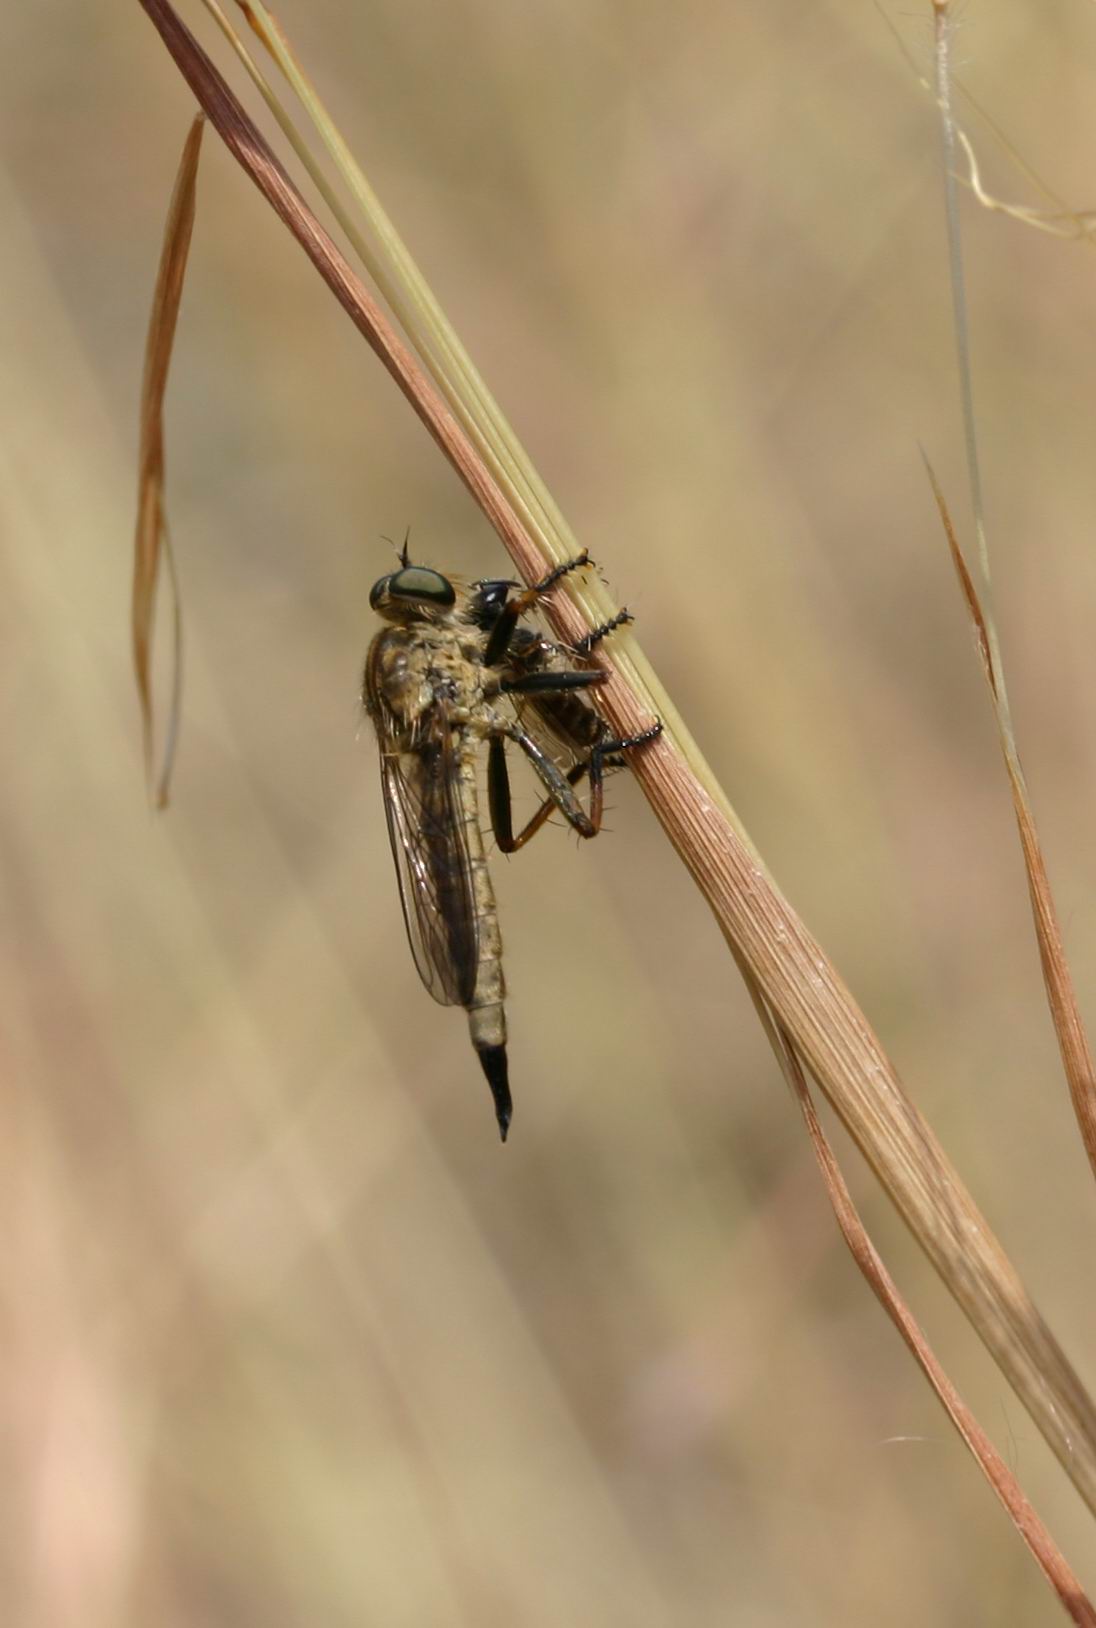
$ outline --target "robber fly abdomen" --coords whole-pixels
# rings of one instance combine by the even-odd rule
[[[407,926],[415,961],[429,992],[443,1004],[462,1004],[469,1012],[471,1035],[493,1089],[500,1125],[505,1129],[510,1109],[506,1076],[501,945],[495,904],[479,822],[476,768],[479,741],[472,721],[485,713],[477,651],[463,649],[460,635],[437,625],[386,629],[375,638],[366,667],[364,697],[380,737],[385,804]]]
[[[424,567],[411,566],[403,553],[399,570],[375,583],[369,602],[391,625],[375,635],[364,670],[363,700],[377,731],[387,820],[409,940],[420,975],[435,1000],[467,1009],[471,1036],[493,1094],[500,1132],[505,1141],[512,1111],[507,1066],[501,940],[479,817],[476,770],[480,747],[489,742],[488,784],[492,824],[499,847],[508,852],[521,847],[557,808],[580,835],[592,838],[600,827],[602,770],[622,761],[621,752],[658,734],[659,726],[629,740],[610,740],[608,728],[580,693],[603,680],[601,671],[575,669],[573,655],[516,625],[562,570],[511,600],[509,583],[483,582],[465,588]],[[520,746],[543,783],[546,802],[521,833],[512,833],[505,742]],[[529,708],[573,761],[566,771],[509,709],[508,695]],[[584,809],[573,788],[586,773],[591,781],[590,809]]]

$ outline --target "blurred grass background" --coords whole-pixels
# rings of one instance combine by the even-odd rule
[[[168,407],[168,502],[186,599],[188,687],[174,807],[156,819],[145,807],[127,627],[141,352],[168,193],[191,110],[187,92],[139,8],[46,0],[0,14],[3,430],[0,451],[3,800],[4,1394],[0,1572],[10,1628],[217,1624],[539,1625],[1057,1623],[1059,1611],[839,1244],[800,1126],[713,925],[632,785],[613,781],[609,836],[581,850],[559,829],[496,870],[507,955],[516,1120],[503,1151],[461,1017],[428,1001],[404,943],[370,740],[355,699],[371,623],[366,594],[408,524],[417,558],[475,575],[508,569],[496,539],[280,226],[210,135]],[[916,448],[923,441],[962,513],[960,454],[933,111],[874,10],[779,0],[752,11],[691,3],[657,14],[605,0],[537,7],[283,1],[283,22],[502,404],[622,600],[768,862],[850,982],[1081,1372],[1092,1384],[1091,1186],[1060,1077],[990,712]],[[1096,960],[1096,683],[1091,254],[967,209],[978,396],[998,605],[1014,711],[1084,1010]],[[1004,0],[966,12],[960,70],[1023,152],[1078,207],[1092,202],[1096,12]],[[851,1172],[876,1237],[949,1366],[1081,1573],[1096,1587],[1088,1517],[856,1161]],[[927,66],[929,9],[889,13]],[[989,185],[1022,190],[983,138]]]

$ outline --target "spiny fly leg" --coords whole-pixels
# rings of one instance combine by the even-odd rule
[[[488,757],[488,800],[492,829],[501,852],[510,853],[517,851],[542,827],[553,809],[557,809],[581,836],[589,838],[597,833],[573,789],[587,770],[586,762],[575,765],[565,774],[539,745],[515,724],[504,724],[490,737]],[[546,801],[516,837],[512,825],[512,804],[505,745],[508,739],[519,745],[531,762],[547,793]]]
[[[653,725],[633,736],[603,740],[595,744],[591,750],[588,765],[590,784],[590,800],[589,819],[595,832],[600,830],[603,813],[603,771],[608,767],[622,766],[626,761],[624,754],[655,739],[662,733],[663,727],[661,720],[656,719]]]
[[[555,567],[543,578],[527,591],[527,595],[539,596],[547,591],[564,576],[576,570],[592,564],[588,551],[583,549],[577,556]]]
[[[488,801],[492,828],[499,850],[507,854],[514,853],[524,847],[544,825],[551,814],[560,805],[557,796],[549,795],[518,834],[514,834],[512,824],[512,800],[504,737],[495,736],[490,739],[488,757]],[[573,788],[587,772],[587,762],[583,761],[572,766],[565,776],[567,785]]]
[[[527,838],[523,834],[515,839],[512,823],[512,798],[503,737],[494,736],[489,741],[487,779],[489,813],[494,836],[500,851],[508,854],[517,850]]]
[[[605,739],[596,743],[591,750],[589,764],[592,788],[600,779],[604,768],[622,767],[627,763],[626,753],[659,737],[664,732],[661,719],[656,719],[654,723],[646,729],[632,736],[615,739]]]
[[[660,719],[649,728],[633,736],[604,740],[593,746],[588,757],[564,774],[547,754],[516,724],[500,724],[490,738],[488,761],[488,799],[492,826],[500,851],[511,854],[525,845],[547,820],[556,808],[580,836],[589,839],[599,834],[603,811],[603,781],[605,769],[625,766],[625,753],[654,739],[663,732]],[[520,746],[530,760],[549,795],[519,834],[513,833],[510,782],[504,747],[508,738]],[[590,780],[590,811],[583,808],[573,789],[587,773]]]
[[[593,687],[608,681],[609,674],[599,669],[577,671],[559,671],[545,670],[524,674],[514,679],[501,678],[498,685],[499,692],[519,695],[540,694],[558,694],[568,691]]]
[[[581,639],[572,647],[576,655],[588,656],[603,639],[618,628],[634,621],[634,614],[624,608],[606,622],[601,624]]]
[[[664,726],[660,719],[656,719],[654,723],[643,731],[631,736],[599,743],[595,749],[604,760],[610,755],[623,753],[652,741],[662,734]]]
[[[498,617],[490,631],[483,659],[487,666],[497,665],[505,656],[519,618],[535,607],[540,597],[566,575],[591,563],[585,549],[580,555],[556,567],[539,581],[502,605]]]

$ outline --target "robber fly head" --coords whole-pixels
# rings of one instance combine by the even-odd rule
[[[383,577],[375,583],[370,593],[370,607],[387,620],[396,622],[430,620],[451,610],[456,602],[456,590],[448,579],[430,568],[404,563],[399,570]]]

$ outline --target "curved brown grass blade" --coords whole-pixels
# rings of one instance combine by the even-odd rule
[[[196,181],[205,116],[200,112],[191,126],[182,153],[168,213],[147,338],[140,410],[139,476],[132,601],[132,646],[141,715],[146,784],[153,806],[163,808],[167,803],[178,729],[182,687],[182,626],[179,587],[165,516],[163,405],[195,213]],[[171,693],[159,772],[154,768],[155,722],[152,676],[152,646],[161,555],[165,559],[171,593]]]
[[[924,459],[958,579],[963,593],[992,701],[1019,832],[1045,987],[1078,1127],[1092,1170],[1096,1175],[1096,1073],[1063,945],[1051,888],[1010,719],[1002,707],[993,645],[985,611],[961,550],[943,494],[928,458]]]

